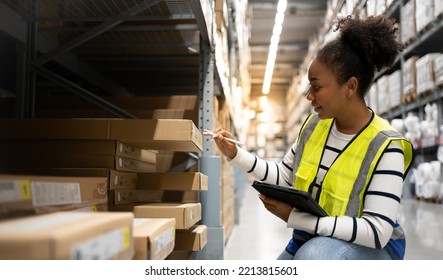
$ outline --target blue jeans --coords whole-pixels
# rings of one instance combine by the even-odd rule
[[[300,247],[294,256],[293,256],[286,251],[283,251],[277,259],[280,260],[391,260],[391,257],[386,249],[375,249],[337,239],[329,237],[318,236],[309,240]]]

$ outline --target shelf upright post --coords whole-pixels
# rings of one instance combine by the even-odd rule
[[[37,53],[36,43],[37,41],[37,23],[35,19],[37,11],[37,0],[27,0],[26,5],[27,10],[26,17],[26,39],[25,43],[19,45],[18,61],[17,66],[18,72],[17,70],[18,77],[16,101],[16,116],[20,118],[33,118],[34,116],[35,93],[36,73],[31,68],[31,64],[36,57]]]
[[[220,219],[220,213],[221,207],[220,194],[221,160],[219,156],[214,156],[212,147],[211,138],[205,137],[203,141],[203,149],[200,160],[200,171],[208,176],[208,190],[200,193],[200,201],[202,205],[202,223],[207,226],[208,234],[208,240],[207,244],[202,251],[197,252],[190,258],[199,259],[208,259],[219,260],[224,259],[224,229]],[[213,109],[214,87],[214,56],[208,43],[202,40],[200,44],[200,84],[199,95],[200,99],[199,116],[199,128],[202,132],[205,129],[213,129]]]

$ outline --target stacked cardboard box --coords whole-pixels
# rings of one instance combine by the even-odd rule
[[[23,168],[27,169],[44,168],[104,168],[113,169],[119,171],[142,172],[151,172],[156,171],[156,160],[157,152],[139,148],[116,140],[76,139],[6,139],[0,141],[0,151],[3,159],[0,163],[0,167],[3,171],[9,168]]]
[[[0,175],[0,216],[5,217],[22,213],[26,214],[31,213],[44,213],[75,209],[80,208],[94,206],[94,207],[107,205],[107,199],[108,177],[68,177],[46,176],[18,175]]]
[[[0,259],[17,260],[23,259],[33,260],[99,259],[131,259],[134,253],[134,245],[132,231],[133,213],[92,213],[59,212],[41,215],[37,215],[0,222]]]
[[[175,220],[171,218],[159,219],[152,219],[134,218],[133,223],[134,228],[133,230],[135,254],[134,253],[133,259],[140,260],[161,260],[166,258],[173,250],[175,246]]]

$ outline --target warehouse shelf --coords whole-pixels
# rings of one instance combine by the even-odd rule
[[[0,36],[18,42],[17,68],[19,84],[15,92],[17,118],[34,118],[35,112],[36,91],[39,97],[62,97],[74,94],[83,98],[118,117],[137,119],[138,115],[113,104],[105,97],[116,96],[138,97],[149,96],[197,95],[199,99],[198,129],[213,128],[214,97],[219,94],[229,102],[231,114],[237,112],[232,103],[232,80],[226,80],[215,56],[214,33],[214,12],[213,1],[205,0],[78,0],[69,2],[58,0],[30,0],[24,1],[0,0]],[[211,141],[204,140],[202,151],[196,161],[196,155],[192,153],[187,166],[198,164],[204,172],[211,175],[209,191],[201,197],[204,210],[202,222],[208,225],[208,251],[199,252],[197,258],[223,258],[223,230],[220,223],[220,209],[216,209],[218,204],[204,204],[220,200],[220,174],[217,168],[217,157],[213,154]],[[221,67],[236,67],[226,64]],[[237,33],[230,31],[234,37]]]

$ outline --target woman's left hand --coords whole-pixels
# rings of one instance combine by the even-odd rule
[[[266,209],[284,221],[287,222],[290,214],[293,208],[293,207],[288,204],[285,203],[268,197],[260,193],[259,197],[262,201]]]

